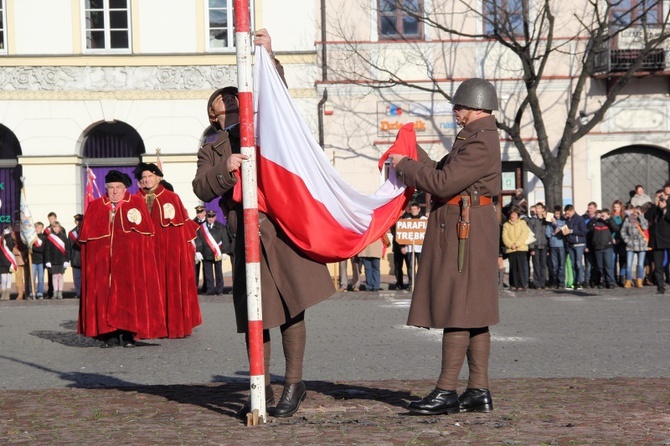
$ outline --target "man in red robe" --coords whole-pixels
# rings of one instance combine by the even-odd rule
[[[157,165],[150,163],[139,163],[134,173],[140,187],[138,194],[147,204],[155,230],[155,251],[159,277],[163,285],[164,299],[166,309],[168,338],[182,338],[191,334],[194,327],[200,325],[202,321],[193,265],[195,253],[193,241],[196,237],[197,224],[191,219],[178,195],[165,187],[162,180],[163,174]]]
[[[78,333],[104,341],[101,347],[125,346],[134,348],[136,339],[162,338],[167,336],[165,309],[162,287],[158,277],[154,244],[154,228],[146,204],[140,197],[130,194],[126,189],[132,183],[129,175],[112,169],[105,177],[106,194],[90,203],[80,233],[79,240],[82,244],[82,292],[78,325]]]

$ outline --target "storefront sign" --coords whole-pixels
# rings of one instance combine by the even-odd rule
[[[377,110],[378,122],[378,137],[395,137],[399,129],[408,122],[413,122],[415,131],[419,137],[441,137],[447,134],[451,134],[456,127],[452,113],[452,104],[446,100],[436,102],[399,102],[395,103],[379,102]]]

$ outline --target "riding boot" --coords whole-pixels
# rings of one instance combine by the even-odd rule
[[[423,398],[419,400],[411,401],[407,407],[410,412],[425,415],[432,415],[457,413],[460,410],[459,405],[458,395],[456,391],[458,376],[467,353],[470,336],[468,330],[459,330],[445,329],[443,333],[442,364],[442,369],[438,379],[436,388]]]

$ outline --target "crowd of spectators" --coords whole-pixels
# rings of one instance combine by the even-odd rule
[[[670,181],[652,197],[646,194],[643,185],[637,185],[627,204],[617,198],[609,207],[599,207],[597,203],[591,201],[583,214],[578,213],[573,205],[554,206],[550,213],[543,202],[530,206],[519,192],[502,211],[500,257],[507,260],[509,265],[509,286],[504,281],[504,275],[500,275],[500,287],[516,292],[532,289],[544,289],[548,288],[580,290],[586,288],[642,287],[656,285],[658,294],[663,294],[669,277],[668,270],[670,242],[670,215],[667,211],[667,201],[670,196]]]

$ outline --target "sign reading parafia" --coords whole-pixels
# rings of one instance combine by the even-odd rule
[[[401,245],[422,245],[425,235],[428,219],[401,219],[397,221],[396,226],[395,241]]]

